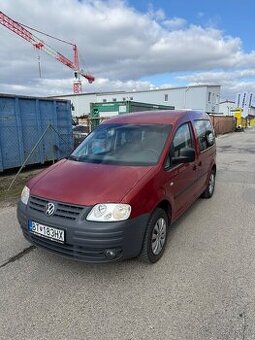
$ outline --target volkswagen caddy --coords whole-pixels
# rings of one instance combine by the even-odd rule
[[[175,221],[200,197],[209,198],[214,194],[216,167],[216,150],[214,133],[209,116],[203,112],[185,111],[161,111],[159,112],[145,112],[118,116],[107,120],[90,133],[86,139],[66,158],[59,161],[28,181],[22,192],[17,211],[18,219],[25,238],[34,245],[67,257],[88,262],[109,262],[138,256],[145,261],[153,263],[159,260],[165,249],[169,227]]]

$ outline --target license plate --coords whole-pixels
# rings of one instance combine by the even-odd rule
[[[28,230],[35,235],[43,237],[57,242],[64,243],[65,239],[65,235],[64,230],[47,226],[33,221],[29,221],[28,226]]]

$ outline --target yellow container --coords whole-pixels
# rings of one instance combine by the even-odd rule
[[[254,127],[255,125],[255,118],[250,118],[249,121],[249,126]]]
[[[236,120],[236,127],[241,125],[242,126],[243,126],[243,122],[242,119],[243,121],[242,115],[242,111],[244,110],[240,109],[236,109],[234,112],[234,116]]]

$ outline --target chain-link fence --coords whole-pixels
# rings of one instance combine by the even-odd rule
[[[11,168],[19,167],[27,159],[26,165],[38,163],[44,163],[51,160],[53,161],[64,157],[72,151],[73,147],[73,135],[71,130],[65,127],[56,129],[53,125],[49,124],[41,129],[39,135],[37,126],[31,125],[22,126],[22,134],[17,132],[17,126],[1,126],[0,133],[0,171]],[[34,145],[38,146],[34,149]],[[37,145],[37,144],[40,139],[40,143]]]
[[[43,164],[49,161],[55,162],[71,153],[74,147],[73,134],[69,127],[59,127],[56,129],[53,125],[49,124],[42,128],[40,134],[38,134],[38,127],[33,125],[22,126],[22,133],[17,133],[17,126],[1,126],[0,133],[0,171],[7,169],[19,167],[20,168],[13,182],[25,166],[33,164]]]

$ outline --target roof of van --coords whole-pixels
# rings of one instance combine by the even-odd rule
[[[175,124],[179,121],[187,118],[187,120],[202,119],[207,119],[210,117],[206,113],[198,111],[190,111],[186,110],[181,111],[173,110],[163,110],[161,111],[147,111],[136,113],[131,113],[117,116],[106,120],[103,122],[107,124],[112,123],[116,123],[120,124],[126,123],[131,124],[129,123],[136,124],[152,124],[150,123],[157,124]]]

